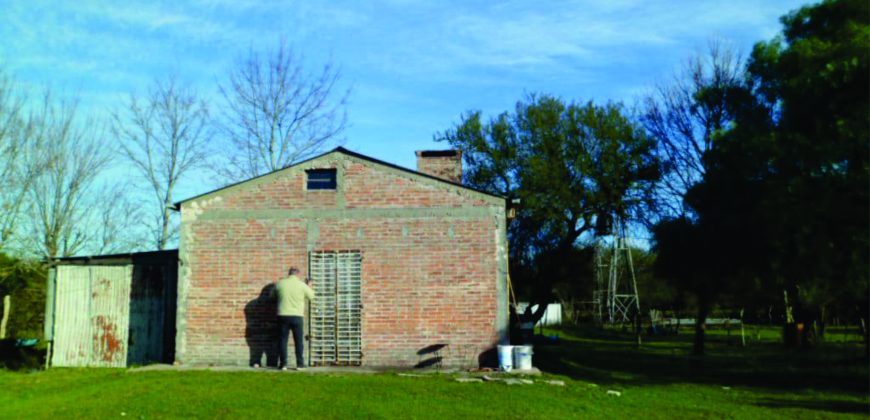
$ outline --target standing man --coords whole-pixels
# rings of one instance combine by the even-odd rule
[[[294,339],[296,362],[296,368],[301,369],[305,368],[303,353],[304,349],[303,334],[305,300],[311,301],[314,297],[314,290],[298,277],[299,270],[295,267],[291,267],[288,272],[288,277],[278,281],[272,292],[277,295],[278,305],[279,347],[279,368],[287,371],[287,360],[288,334],[292,329]]]

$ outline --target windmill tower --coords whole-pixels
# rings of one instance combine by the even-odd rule
[[[613,222],[613,228],[609,244],[602,240],[596,247],[596,289],[593,293],[594,309],[594,315],[597,322],[614,324],[632,322],[632,313],[639,313],[640,309],[636,280],[630,246],[626,238],[624,224],[618,220]]]

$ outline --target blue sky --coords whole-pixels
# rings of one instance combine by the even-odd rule
[[[98,113],[114,109],[130,92],[140,92],[155,78],[174,73],[217,104],[216,84],[222,81],[233,62],[250,48],[260,50],[274,47],[283,38],[304,54],[308,68],[315,69],[329,60],[341,67],[343,88],[351,88],[345,148],[408,167],[414,167],[414,150],[446,147],[433,141],[433,135],[455,124],[464,110],[480,109],[489,116],[509,109],[527,92],[550,93],[570,100],[621,101],[631,104],[656,83],[667,79],[691,53],[701,50],[711,38],[720,38],[747,53],[756,41],[769,39],[780,30],[779,17],[804,2],[771,0],[691,1],[616,0],[604,1],[526,1],[522,2],[458,1],[422,2],[417,0],[301,2],[242,0],[148,1],[75,1],[5,0],[0,6],[0,62],[22,82],[37,88],[46,85],[78,96],[85,111]],[[181,186],[180,197],[196,194],[213,186],[195,176]]]

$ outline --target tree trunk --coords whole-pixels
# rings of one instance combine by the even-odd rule
[[[867,322],[865,322],[863,317],[861,317],[861,328],[864,334],[864,353],[866,357],[870,358],[870,332],[867,331]]]
[[[693,353],[696,355],[703,355],[705,351],[706,320],[709,313],[709,304],[708,299],[704,296],[699,296],[698,307],[698,315],[695,322],[695,331]]]
[[[161,230],[160,237],[158,243],[158,250],[164,250],[167,246],[169,235],[169,223],[170,217],[168,208],[163,210],[164,212],[161,217]]]
[[[823,342],[825,337],[826,321],[826,305],[821,305],[819,314],[820,313],[818,321],[818,327],[816,333],[816,337],[819,342]]]
[[[799,291],[796,287],[794,290],[793,309],[793,314],[797,329],[796,333],[797,335],[796,339],[797,349],[811,348],[815,341],[815,337],[816,317],[812,310],[807,309],[801,300]]]
[[[636,347],[641,349],[642,343],[642,315],[639,310],[635,312],[634,319],[636,339]]]
[[[862,335],[865,346],[865,357],[870,358],[870,331],[868,331],[868,326],[865,317],[865,312],[859,308],[859,321],[860,331]]]
[[[783,343],[785,347],[799,348],[801,344],[803,332],[802,330],[803,325],[796,321],[795,313],[795,306],[793,302],[796,293],[791,294],[792,300],[790,300],[789,289],[783,289],[783,297],[785,318],[783,328]]]

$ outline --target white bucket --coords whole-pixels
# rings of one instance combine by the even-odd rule
[[[514,360],[513,367],[520,370],[532,370],[532,364],[533,346],[529,345],[523,345],[521,346],[514,346]]]
[[[498,357],[499,369],[503,371],[511,371],[513,367],[513,350],[514,346],[508,345],[498,345]]]

